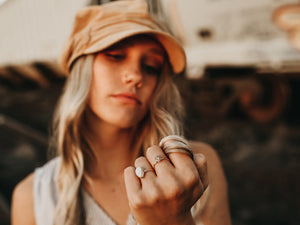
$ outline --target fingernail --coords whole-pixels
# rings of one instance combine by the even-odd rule
[[[198,159],[202,159],[205,158],[204,154],[200,153],[196,153],[195,155],[194,153],[194,158]]]

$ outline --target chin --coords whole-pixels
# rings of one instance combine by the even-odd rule
[[[129,121],[122,119],[124,120],[117,122],[119,123],[116,123],[114,124],[122,129],[127,129],[132,128],[138,126],[138,125],[140,122],[140,120],[136,121],[138,120],[129,120]]]
[[[109,125],[109,124],[115,127],[120,127],[118,128],[125,129],[132,128],[138,126],[140,122],[144,119],[147,114],[147,111],[145,110],[137,112],[136,110],[129,110],[123,107],[124,108],[118,109],[114,109],[116,108],[106,110],[104,111],[97,111],[95,110],[93,111],[96,116],[101,121]]]
[[[110,120],[111,123],[122,128],[129,128],[138,126],[138,125],[145,117],[146,113],[141,112],[139,113],[134,112],[130,111],[123,111],[119,110],[118,113],[112,113],[110,114],[110,118],[106,118],[108,119],[107,122]]]

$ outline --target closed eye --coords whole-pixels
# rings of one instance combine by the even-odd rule
[[[142,67],[144,71],[148,74],[158,76],[161,74],[161,69],[162,71],[161,67],[156,67],[149,65],[144,64]]]
[[[116,53],[106,52],[105,55],[106,56],[111,59],[117,61],[119,61],[125,58],[125,54]]]

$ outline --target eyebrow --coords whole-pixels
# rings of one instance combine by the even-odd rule
[[[119,45],[119,43],[116,44],[111,46],[106,49],[105,49],[101,52],[114,51],[122,51],[127,48],[129,47],[129,48],[135,45],[133,44],[135,43],[123,45]],[[150,53],[151,54],[153,54],[161,57],[165,59],[167,56],[166,51],[158,48],[153,47],[153,48],[150,49],[146,54],[146,55]]]
[[[149,49],[151,50],[148,52],[153,53],[160,56],[165,57],[166,56],[166,52],[163,50],[155,48],[151,48],[153,49]]]
[[[108,47],[109,48],[107,48],[102,51],[122,50],[123,50],[127,48],[133,47],[136,44],[134,43],[127,43],[123,44],[121,43],[117,43],[113,45]],[[165,50],[163,50],[156,48],[151,48],[150,51],[155,53],[163,55],[165,54]]]

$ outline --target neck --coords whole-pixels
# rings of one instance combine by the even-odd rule
[[[104,123],[100,121],[97,122],[93,121],[93,123],[88,123],[90,136],[90,143],[92,143],[92,147],[95,158],[92,163],[88,167],[88,172],[90,176],[94,179],[109,180],[122,177],[124,169],[129,166],[133,165],[135,160],[140,153],[140,149],[136,149],[135,144],[135,135],[137,132],[137,127],[122,129],[113,125]]]

